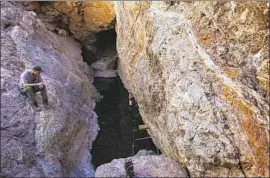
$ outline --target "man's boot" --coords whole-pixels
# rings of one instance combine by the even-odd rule
[[[33,106],[36,107],[38,107],[38,104],[36,100],[34,103],[33,101]]]
[[[45,109],[49,109],[50,107],[48,103],[48,100],[43,100],[43,104]]]
[[[41,111],[41,109],[42,108],[38,107],[38,105],[37,101],[36,101],[32,103],[33,109],[34,107],[35,111]]]

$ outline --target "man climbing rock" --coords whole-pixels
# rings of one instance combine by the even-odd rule
[[[38,107],[38,104],[36,98],[36,93],[40,91],[42,96],[44,108],[48,109],[49,108],[46,87],[44,84],[41,76],[40,73],[42,70],[40,66],[36,66],[31,69],[33,70],[27,70],[22,73],[20,79],[20,90],[22,94],[26,94],[28,97],[31,103],[34,107]]]

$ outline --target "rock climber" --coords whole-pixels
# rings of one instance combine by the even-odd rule
[[[42,69],[40,66],[36,66],[31,69],[33,70],[27,70],[22,73],[20,79],[20,92],[25,95],[27,95],[31,103],[34,107],[38,107],[38,104],[36,98],[36,93],[40,91],[42,96],[44,108],[48,109],[49,108],[46,87],[40,74],[42,70]]]

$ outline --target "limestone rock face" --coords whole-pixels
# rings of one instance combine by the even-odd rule
[[[81,2],[68,1],[64,2],[34,2],[30,3],[30,7],[36,11],[44,20],[56,23],[63,26],[63,27],[67,26],[70,31],[76,38],[81,40],[89,38],[93,32],[98,32],[112,28],[113,28],[115,15],[114,11],[113,2],[107,1],[98,1],[94,2],[90,1]]]
[[[95,77],[110,78],[114,78],[118,76],[117,71],[118,70],[106,70],[104,71],[96,71],[95,73]]]
[[[119,58],[119,74],[125,86],[134,96],[138,103],[143,120],[149,128],[149,133],[155,143],[165,155],[185,164],[188,168],[192,176],[269,176],[268,170],[269,164],[268,142],[269,138],[268,130],[269,126],[268,108],[269,90],[268,86],[269,58],[268,47],[269,41],[267,30],[268,30],[267,11],[269,4],[264,2],[131,2],[115,2],[117,42],[117,47]]]
[[[113,78],[118,76],[117,74],[117,70],[114,69],[116,69],[117,55],[112,55],[115,53],[110,53],[110,51],[106,51],[104,52],[106,53],[102,54],[106,56],[101,57],[101,59],[91,64],[91,66],[94,70],[95,72],[95,77],[109,78]]]
[[[143,151],[138,152],[138,154],[132,157],[127,158],[115,159],[111,162],[106,164],[104,164],[98,167],[95,174],[95,177],[126,177],[127,175],[125,168],[125,161],[128,159],[132,160],[133,164],[133,169],[135,177],[188,177],[188,175],[184,167],[176,161],[166,157],[163,155],[153,155],[143,154],[140,152],[145,152],[145,150],[141,150]]]
[[[115,68],[116,59],[111,59],[107,57],[106,58],[102,58],[102,59],[95,62],[91,65],[92,68],[96,70],[103,71],[107,70],[111,70]]]
[[[90,164],[90,159],[89,150],[98,133],[97,117],[94,111],[95,103],[94,99],[97,94],[95,87],[92,85],[93,79],[87,64],[83,62],[81,55],[80,45],[71,38],[61,37],[47,30],[44,25],[33,11],[24,11],[21,6],[15,2],[1,2],[1,176],[16,177],[38,177],[51,176],[56,177],[73,176],[89,177],[94,175],[94,170]],[[29,101],[22,95],[18,92],[18,84],[21,73],[26,69],[30,69],[35,65],[40,65],[44,71],[42,76],[48,91],[49,101],[51,108],[46,110],[42,107],[40,94],[37,98],[42,111],[35,110],[29,105]]]

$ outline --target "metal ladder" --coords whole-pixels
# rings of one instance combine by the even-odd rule
[[[139,131],[143,131],[148,129],[150,128],[148,128],[144,125],[140,125],[139,124],[138,129],[133,129],[132,134],[133,134],[132,149],[132,153],[133,157],[135,154],[135,150],[136,142],[143,140],[151,139],[150,135],[149,135],[147,131],[147,136],[145,137],[139,138],[135,138],[135,133]],[[157,154],[159,155],[160,153],[158,148],[156,147]]]

